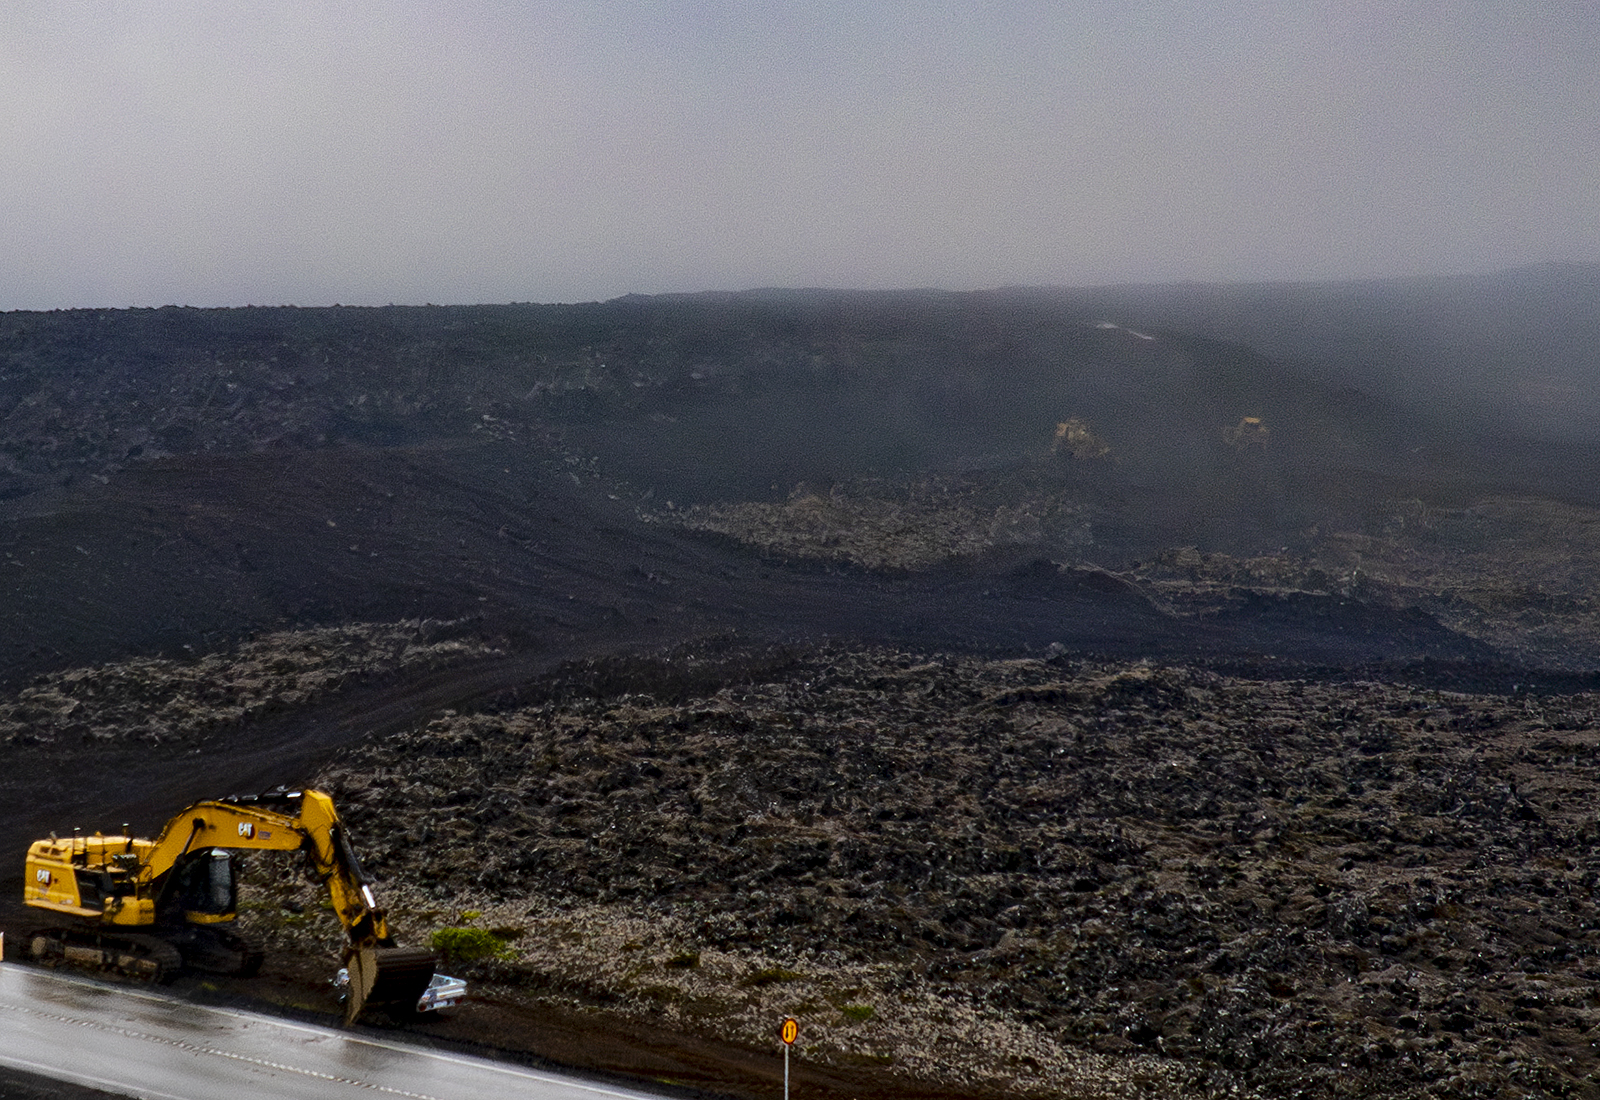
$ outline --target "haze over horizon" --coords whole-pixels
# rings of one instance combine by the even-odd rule
[[[440,2],[169,0],[137,5],[48,0],[9,12],[1,37],[0,310],[84,307],[584,301],[638,293],[786,286],[981,288],[996,285],[1295,280],[1480,273],[1540,262],[1600,262],[1600,8],[1581,2],[1459,10],[1423,0],[1291,6],[1252,0],[1205,4],[1040,3],[947,4],[656,0],[631,4]]]

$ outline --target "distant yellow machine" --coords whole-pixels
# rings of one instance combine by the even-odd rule
[[[1253,447],[1265,450],[1269,439],[1269,430],[1259,417],[1247,416],[1241,419],[1237,425],[1223,430],[1224,439],[1236,449],[1242,450]]]
[[[1051,453],[1078,459],[1094,459],[1104,457],[1110,453],[1111,447],[1092,431],[1086,422],[1078,418],[1071,418],[1057,424],[1051,447]]]
[[[32,842],[26,860],[25,905],[75,918],[71,925],[32,932],[26,953],[46,964],[65,963],[155,981],[187,968],[230,974],[252,974],[262,963],[261,951],[231,928],[237,914],[237,886],[229,853],[239,850],[301,850],[329,892],[332,906],[348,935],[344,956],[347,973],[346,1022],[353,1022],[367,1004],[419,1006],[435,977],[432,951],[397,948],[330,797],[321,791],[280,791],[195,803],[171,819],[154,841],[129,835],[51,838]]]

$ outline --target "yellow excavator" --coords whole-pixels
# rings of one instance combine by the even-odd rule
[[[369,1005],[411,1010],[437,1007],[442,983],[462,984],[435,973],[435,957],[429,950],[397,948],[329,795],[316,790],[280,790],[195,803],[172,818],[154,840],[101,834],[37,840],[28,848],[24,904],[72,917],[73,923],[34,931],[28,938],[27,955],[45,964],[65,964],[152,981],[165,980],[186,969],[238,975],[252,975],[262,963],[262,952],[231,927],[237,915],[237,885],[230,853],[243,850],[301,850],[329,892],[332,905],[347,934],[342,973],[347,1025]],[[452,1003],[464,990],[448,989]]]

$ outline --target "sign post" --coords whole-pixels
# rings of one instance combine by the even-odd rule
[[[798,1035],[798,1021],[792,1017],[786,1017],[781,1024],[780,1036],[784,1044],[784,1100],[789,1100],[789,1052]]]

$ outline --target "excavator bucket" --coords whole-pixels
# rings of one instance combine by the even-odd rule
[[[347,961],[348,983],[346,999],[345,1024],[349,1027],[368,1006],[398,1007],[413,1012],[434,975],[436,958],[431,951],[421,948],[378,948],[366,947],[353,952]]]

